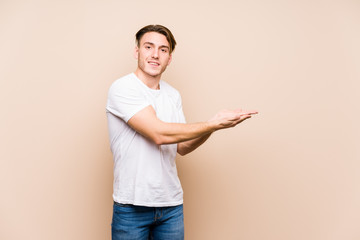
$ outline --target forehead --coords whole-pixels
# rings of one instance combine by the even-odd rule
[[[142,37],[140,41],[140,45],[141,45],[147,42],[152,43],[159,46],[168,46],[169,48],[169,43],[164,35],[156,32],[146,32]]]

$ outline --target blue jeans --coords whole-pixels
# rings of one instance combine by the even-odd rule
[[[146,240],[150,239],[155,240],[183,240],[184,238],[183,205],[171,207],[150,207],[136,206],[128,204],[120,204],[115,202],[113,207],[112,232],[112,240]]]

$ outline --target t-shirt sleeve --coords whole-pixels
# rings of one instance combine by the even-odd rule
[[[177,106],[179,114],[179,121],[180,119],[179,123],[186,123],[186,121],[182,106],[182,99],[180,94],[178,95]]]
[[[108,94],[107,106],[106,109],[111,113],[119,117],[127,122],[138,112],[151,104],[148,100],[147,100],[142,92],[133,85],[127,85],[120,82],[115,82],[110,88]]]

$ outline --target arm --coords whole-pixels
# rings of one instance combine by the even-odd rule
[[[179,143],[178,144],[177,152],[181,155],[183,156],[193,151],[203,144],[211,135],[211,133],[210,133],[201,137],[183,142]]]
[[[157,118],[155,111],[152,106],[148,106],[137,113],[127,122],[132,128],[158,145],[165,144],[179,143],[198,138],[203,137],[199,140],[193,142],[194,144],[199,146],[209,137],[211,133],[217,130],[236,126],[237,124],[250,117],[257,112],[244,112],[240,110],[230,111],[222,111],[209,121],[189,124],[177,123],[166,123]]]
[[[210,133],[201,137],[187,141],[179,143],[177,152],[182,156],[187,154],[193,151],[203,144],[211,135],[211,133]],[[257,114],[257,111],[243,112],[239,109],[234,111],[245,115],[242,115],[241,119],[236,125],[246,119],[250,118],[252,114]],[[215,120],[220,118],[220,119],[229,112],[228,110],[224,110],[218,113],[211,119],[208,121],[215,121]]]

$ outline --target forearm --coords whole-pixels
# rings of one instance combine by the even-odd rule
[[[234,111],[225,110],[218,113],[211,119],[209,121],[189,124],[177,123],[169,123],[162,121],[157,117],[155,111],[150,105],[133,116],[128,122],[131,127],[145,137],[151,140],[158,145],[167,144],[179,143],[203,137],[203,139],[199,139],[186,147],[190,149],[194,147],[188,147],[194,144],[195,148],[208,138],[204,137],[217,130],[236,126],[238,124],[258,112],[244,112],[240,110]]]
[[[211,134],[213,132],[218,129],[215,122],[202,122],[198,123],[185,124],[175,123],[164,123],[159,126],[157,130],[157,139],[156,144],[164,144],[181,143],[185,148],[190,150],[192,147],[194,151],[194,149],[202,144]]]
[[[198,138],[211,133],[216,130],[220,127],[219,121],[214,120],[203,122],[186,124],[182,123],[170,123],[162,121],[156,117],[156,114],[153,108],[150,106],[138,113],[131,118],[128,123],[131,127],[145,137],[151,140],[155,143],[159,145],[164,144],[169,144],[178,143]]]
[[[211,135],[211,133],[210,133],[201,137],[190,140],[183,142],[179,143],[178,146],[177,152],[182,156],[187,154],[193,151],[203,144]]]

